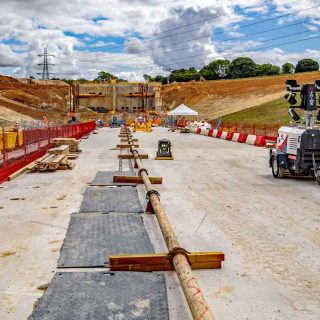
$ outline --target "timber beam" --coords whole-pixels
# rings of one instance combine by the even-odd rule
[[[127,142],[130,140],[126,139],[121,139],[120,142]],[[138,139],[130,139],[134,142],[138,142]]]
[[[174,270],[173,266],[170,262],[168,258],[168,254],[164,253],[158,253],[156,254],[140,254],[118,255],[113,255],[109,256],[109,263],[110,271],[140,271],[144,272],[155,271],[161,271]],[[188,258],[191,264],[191,269],[217,269],[221,268],[221,264],[224,259],[224,254],[221,252],[193,252],[188,254]]]
[[[120,159],[134,159],[134,155],[130,154],[119,154],[118,157]],[[139,154],[139,158],[142,159],[148,159],[148,154]]]
[[[131,144],[117,144],[117,148],[124,149],[125,148],[129,149],[131,146]],[[138,148],[139,148],[139,145],[133,145],[133,147]]]
[[[142,184],[144,183],[142,177],[140,176],[114,176],[113,178],[113,182],[116,183],[131,183]],[[162,177],[149,177],[150,180],[152,184],[162,184]]]

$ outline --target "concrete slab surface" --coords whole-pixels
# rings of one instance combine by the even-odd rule
[[[151,133],[135,133],[143,152],[149,154],[150,159],[143,161],[151,176],[163,176],[163,184],[156,186],[161,194],[161,202],[182,246],[190,251],[224,251],[226,259],[221,270],[198,270],[194,272],[207,299],[217,319],[302,320],[318,320],[320,312],[320,247],[319,188],[312,180],[288,178],[282,180],[274,179],[268,166],[268,150],[255,147],[192,134],[172,133],[163,128],[157,128]],[[65,235],[71,213],[79,210],[84,190],[99,170],[118,170],[117,150],[111,150],[119,142],[118,129],[105,128],[81,143],[82,153],[76,161],[76,167],[72,171],[26,174],[9,183],[5,183],[0,191],[0,308],[0,319],[26,319],[31,313],[33,304],[43,292],[36,288],[50,281],[55,271],[61,245]],[[170,319],[191,319],[184,297],[174,272],[166,272],[166,281]],[[154,215],[144,215],[144,222],[156,253],[167,251]],[[156,155],[157,141],[163,137],[172,141],[175,161],[154,161],[152,155]],[[145,191],[141,184],[138,188],[140,199],[144,203]],[[123,170],[128,170],[125,166],[127,161],[123,161]]]

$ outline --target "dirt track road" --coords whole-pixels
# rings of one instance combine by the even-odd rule
[[[277,180],[272,177],[267,161],[268,150],[192,134],[169,133],[166,129],[159,128],[152,133],[136,133],[141,149],[149,154],[150,159],[143,161],[150,174],[163,177],[163,185],[157,187],[161,194],[161,202],[177,235],[182,246],[191,251],[225,251],[226,260],[221,270],[209,270],[195,271],[201,287],[217,319],[288,320],[320,320],[320,188],[311,179],[291,179]],[[5,183],[0,191],[0,252],[0,319],[26,319],[31,312],[33,302],[42,294],[36,287],[50,281],[54,271],[68,223],[70,214],[78,209],[82,198],[81,194],[97,170],[117,170],[117,151],[111,150],[118,141],[118,129],[101,129],[99,133],[82,142],[83,152],[77,161],[75,171],[62,171],[49,174],[31,174],[22,176],[10,183]],[[184,320],[189,318],[188,311],[174,274],[169,272],[167,276],[167,282],[171,319]],[[172,141],[175,161],[153,161],[159,138],[167,138]],[[145,216],[145,224],[156,251],[163,251],[165,247],[153,216]],[[139,189],[142,200],[145,193],[142,185]],[[8,200],[17,196],[21,200]]]

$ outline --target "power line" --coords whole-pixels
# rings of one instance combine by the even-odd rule
[[[130,44],[126,46],[127,48],[135,45],[150,41],[158,40],[169,37],[180,35],[194,31],[201,29],[199,27],[197,28],[178,33],[174,34],[170,34],[163,37],[152,39],[147,39],[140,42],[135,42]],[[254,23],[246,25],[243,26],[238,29],[240,29],[244,27],[255,25],[255,24],[264,22],[290,15],[291,13],[287,14],[286,14],[273,18],[267,19]],[[111,45],[111,49],[123,48],[124,46],[125,41],[121,41],[123,42],[119,42],[119,44],[123,43],[123,45],[117,46]],[[176,30],[180,28],[192,25],[197,23],[191,23],[191,24],[180,27],[175,28],[164,31],[163,32],[167,32]],[[203,20],[211,20],[223,16],[223,14],[219,15],[215,16]],[[109,45],[106,45],[102,46],[98,46],[91,48],[94,49],[99,49],[107,47],[109,47]],[[291,4],[293,4],[297,2],[301,2],[299,0],[295,0],[286,4],[286,5]],[[219,31],[221,32],[214,33],[211,35],[217,35],[222,34],[225,32],[223,31]],[[257,6],[250,6],[248,7],[241,9],[244,10],[256,7]],[[255,15],[258,13],[251,13],[253,14],[248,14],[247,17],[250,17]],[[277,8],[277,5],[270,9],[273,10]],[[269,1],[266,1],[262,3],[266,3]],[[161,34],[162,32],[161,32],[157,34]],[[305,10],[301,10],[299,11],[303,11]]]
[[[240,54],[244,54],[248,52],[252,52],[261,50],[266,49],[277,47],[281,47],[290,44],[292,44],[300,42],[307,41],[320,38],[320,35],[316,36],[292,41],[283,43],[275,44],[276,45],[267,46],[259,48],[256,48],[248,50],[244,50],[238,53]],[[134,71],[146,69],[148,69],[150,70],[155,68],[151,67],[147,68],[143,67],[144,68],[138,68],[130,69],[130,71]],[[172,60],[173,63],[168,64],[160,66],[163,68],[167,68],[173,64],[175,60]],[[224,56],[232,55],[236,54],[233,52],[228,53],[224,54]],[[182,61],[185,63],[190,62],[194,62],[193,58],[192,60]],[[108,69],[111,71],[117,71],[120,69]],[[200,55],[197,55],[193,56],[186,57],[183,59],[188,58],[198,56]]]
[[[294,12],[262,20],[252,23],[241,26],[240,26],[238,30],[246,27],[255,25],[266,22],[267,21],[272,21],[292,14],[299,13],[304,11],[313,9],[319,7],[320,7],[320,5],[315,5],[317,6],[310,7],[302,10],[298,10]],[[189,43],[190,41],[199,40],[205,38],[209,36],[209,33],[208,35],[194,38],[192,39],[187,39],[176,43],[172,45],[159,46],[159,47],[152,49],[140,51],[141,54],[142,53],[150,52],[151,51],[169,47],[184,43]],[[249,34],[248,36],[262,33],[272,31],[283,28],[285,27],[277,27],[279,28],[274,28],[267,31],[260,32],[254,33]],[[224,33],[223,30],[222,32],[212,33],[211,36],[219,34]],[[184,49],[177,49],[175,50],[171,50],[170,52],[180,51]],[[233,39],[229,39],[225,40],[221,40],[220,42],[225,41],[230,41]],[[118,59],[115,57],[110,59],[108,60]],[[296,24],[296,25],[300,24],[300,22]],[[190,47],[186,47],[184,48],[188,48]],[[135,53],[139,53],[139,51]]]
[[[306,33],[311,33],[316,31],[305,30],[307,31],[297,32],[293,33],[284,35],[261,41],[260,41],[259,45],[272,41],[273,41],[289,37],[295,36]],[[207,55],[207,53],[202,53],[204,54],[195,54],[193,55],[180,58],[161,61],[162,63],[177,62],[184,62],[185,59],[190,58],[198,57]],[[184,50],[187,48],[182,48],[180,49],[176,49],[169,52],[167,53],[171,53]],[[117,70],[122,70],[118,68],[115,69],[109,68],[110,71]],[[128,69],[129,68],[125,67],[122,69],[123,71]],[[218,54],[223,56],[223,52],[219,52]],[[273,28],[272,31],[273,31],[277,28]],[[83,63],[87,63],[84,61],[80,62]],[[198,46],[196,47],[200,47],[202,46]],[[109,59],[109,61],[111,60],[113,59]],[[260,50],[259,47],[258,50]]]

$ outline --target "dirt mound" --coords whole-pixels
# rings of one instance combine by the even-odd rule
[[[18,83],[19,81],[17,79],[7,76],[0,75],[0,82],[5,82],[14,83]]]
[[[285,81],[288,79],[295,79],[300,83],[311,83],[320,78],[320,72],[305,73],[290,75],[285,75],[269,77],[262,77],[242,79],[180,83],[173,83],[162,87],[163,104],[166,109],[170,110],[178,106],[183,103],[199,112],[200,118],[212,119],[242,110],[274,100],[284,95],[285,89]]]
[[[56,84],[36,83],[23,83],[13,78],[4,76],[0,76],[0,106],[5,107],[14,111],[33,118],[39,119],[45,116],[58,118],[65,116],[68,110],[69,92],[69,86],[66,84],[64,85],[60,82]]]

